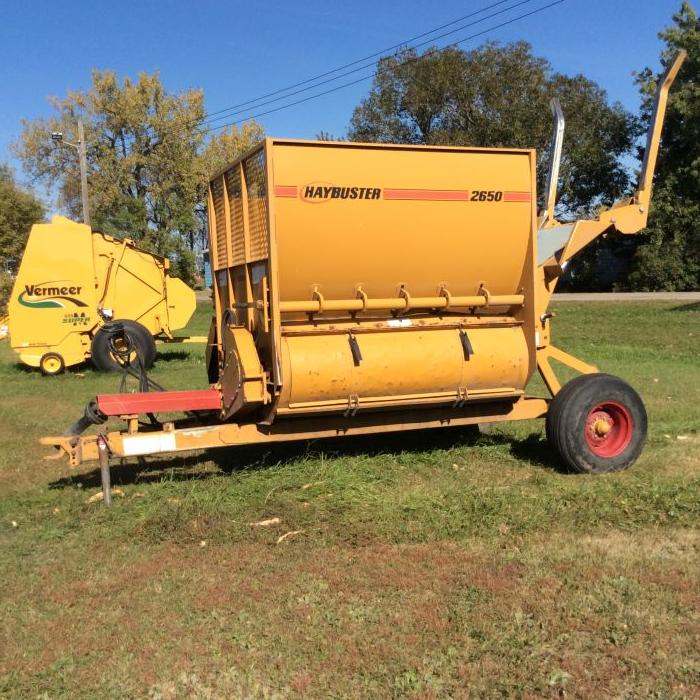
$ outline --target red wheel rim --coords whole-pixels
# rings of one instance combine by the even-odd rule
[[[586,419],[585,430],[585,435],[587,443],[592,452],[600,457],[607,458],[615,457],[624,451],[630,443],[632,437],[633,425],[631,414],[625,406],[616,402],[608,401],[596,405],[589,413]]]

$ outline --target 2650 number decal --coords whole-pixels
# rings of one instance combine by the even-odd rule
[[[503,197],[503,191],[495,191],[475,190],[471,192],[470,201],[488,202],[501,201]]]

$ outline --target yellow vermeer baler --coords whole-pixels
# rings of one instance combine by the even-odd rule
[[[538,214],[536,204],[536,153],[530,150],[336,143],[270,139],[211,179],[209,194],[210,249],[214,274],[214,316],[208,349],[209,388],[194,391],[99,395],[74,433],[88,425],[118,415],[127,421],[126,431],[43,439],[66,454],[73,466],[98,457],[104,467],[109,456],[126,457],[186,450],[546,417],[549,442],[566,466],[580,472],[607,472],[626,468],[639,456],[646,434],[646,413],[638,394],[625,383],[551,345],[549,301],[566,263],[587,244],[607,231],[633,235],[645,226],[668,89],[683,61],[679,55],[660,84],[638,191],[592,219],[560,224],[553,215],[563,121],[558,108],[551,169],[544,210]],[[188,410],[189,417],[145,427],[137,420],[140,414]],[[582,373],[562,388],[551,367],[552,358]],[[526,386],[538,370],[552,398],[526,395]]]
[[[9,342],[23,364],[40,369],[46,375],[55,375],[70,367],[91,359],[94,366],[102,370],[120,369],[119,353],[110,334],[117,321],[121,327],[119,343],[133,347],[146,367],[150,367],[156,356],[155,338],[171,338],[171,331],[186,327],[196,307],[195,292],[181,280],[169,275],[169,259],[138,249],[131,239],[116,239],[63,217],[55,216],[50,223],[36,224],[31,229],[8,305]]]

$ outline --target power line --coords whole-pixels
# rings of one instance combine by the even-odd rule
[[[294,85],[269,95],[273,95],[283,91],[288,93],[262,102],[263,96],[249,102],[259,102],[248,109],[239,109],[233,112],[234,106],[224,110],[227,114],[211,119],[206,119],[202,122],[202,126],[206,126],[221,120],[286,99],[329,83],[331,83],[370,67],[371,63],[358,67],[322,81],[316,82],[316,77],[297,84],[299,85],[311,82],[315,83],[289,93]],[[425,41],[413,45],[410,47],[416,49],[480,23],[534,1],[535,0],[520,0],[514,4],[472,22],[463,25]],[[343,70],[342,67],[321,75],[328,75]],[[363,63],[368,59],[360,59],[347,66]],[[406,44],[398,44],[391,48],[397,48]],[[499,4],[506,2],[512,2],[512,0],[502,0]],[[431,34],[438,30],[436,29],[423,35]],[[491,8],[483,8],[480,13]],[[381,52],[372,56],[382,56]]]
[[[312,77],[262,95],[258,97],[217,110],[207,113],[203,119],[208,120],[215,115],[224,113],[242,107],[251,105],[262,100],[313,82],[334,74],[349,68],[384,55],[441,30],[504,4],[513,0],[499,0],[480,9],[398,43],[369,55]],[[452,32],[460,31],[460,27]],[[441,37],[434,37],[431,41]]]
[[[301,104],[351,86],[372,78],[376,75],[376,70],[369,74],[326,90],[263,112],[252,114],[237,120],[216,126],[203,128],[199,131],[204,134],[239,124]],[[545,5],[473,34],[445,46],[404,61],[401,65],[407,65],[427,57],[439,51],[458,46],[470,40],[509,25],[515,22],[539,13],[565,2],[565,0],[556,0]]]

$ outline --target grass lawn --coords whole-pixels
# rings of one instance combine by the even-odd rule
[[[72,470],[63,462],[43,461],[38,436],[62,432],[95,393],[116,391],[118,378],[83,368],[50,380],[17,365],[5,342],[0,349],[0,698],[295,698],[700,697],[700,307],[674,303],[555,303],[554,340],[560,347],[632,382],[645,400],[650,418],[649,442],[639,462],[626,473],[592,477],[559,474],[544,440],[541,422],[503,424],[478,438],[466,431],[445,430],[386,437],[221,451],[114,465],[113,485],[121,491],[110,510],[87,500],[99,490],[99,471],[89,464]],[[163,347],[152,377],[169,388],[206,387],[202,346]],[[209,312],[202,305],[190,332],[206,333]],[[279,523],[251,528],[251,523],[276,517]]]

